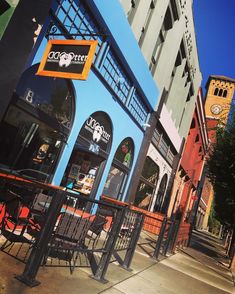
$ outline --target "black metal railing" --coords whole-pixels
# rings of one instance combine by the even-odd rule
[[[178,221],[174,221],[169,219],[165,217],[162,223],[162,225],[159,234],[157,238],[155,249],[152,256],[154,259],[158,259],[160,254],[164,256],[167,256],[168,253],[172,253],[175,241],[175,237],[177,233],[178,229]]]
[[[143,214],[132,210],[127,207],[122,207],[102,201],[93,200],[85,196],[76,194],[70,191],[65,191],[60,188],[31,181],[25,181],[14,176],[0,178],[0,195],[4,195],[1,199],[1,225],[0,250],[25,263],[24,272],[15,278],[30,286],[35,286],[39,284],[36,278],[40,266],[55,266],[68,267],[71,273],[78,267],[87,266],[91,268],[93,278],[105,282],[105,276],[109,265],[115,258],[121,266],[126,269],[130,267],[135,248],[143,223]]]

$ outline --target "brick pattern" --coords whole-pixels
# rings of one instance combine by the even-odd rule
[[[191,226],[190,223],[182,223],[179,230],[177,240],[177,244],[175,245],[180,246],[182,246],[180,245],[186,246],[187,243],[189,238],[190,230]]]

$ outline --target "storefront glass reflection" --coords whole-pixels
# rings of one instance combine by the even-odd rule
[[[126,181],[128,175],[132,164],[134,151],[134,146],[133,142],[131,138],[127,138],[122,141],[117,150],[115,154],[113,162],[109,172],[108,178],[107,178],[103,192],[103,194],[112,198],[119,199],[121,198],[125,181]]]
[[[143,167],[141,179],[139,183],[135,200],[134,204],[139,207],[147,210],[150,206],[155,189],[158,181],[159,173],[159,168],[153,160],[149,157],[147,157],[145,161],[144,167]]]
[[[62,185],[68,188],[86,195],[90,195],[97,173],[100,164],[102,159],[92,154],[87,153],[76,150],[75,149],[71,157],[65,173],[63,178]]]
[[[90,115],[84,123],[80,131],[73,151],[71,156],[62,181],[62,186],[85,195],[93,197],[95,196],[95,185],[98,174],[101,173],[107,158],[109,154],[108,153],[111,147],[112,139],[112,126],[110,118],[105,112],[99,111]]]
[[[24,175],[23,171],[28,175],[34,178],[42,180],[44,179],[48,180],[53,173],[63,145],[67,140],[69,134],[73,116],[72,107],[72,91],[69,83],[63,79],[43,78],[35,75],[38,65],[34,65],[23,74],[14,94],[10,105],[3,119],[0,124],[0,168],[5,171],[18,172]]]
[[[161,212],[163,204],[164,198],[167,182],[167,175],[165,174],[162,179],[161,181],[157,195],[156,200],[154,207],[154,211],[156,211]]]

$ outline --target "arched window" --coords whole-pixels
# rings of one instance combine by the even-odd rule
[[[140,208],[144,209],[148,209],[150,206],[155,189],[158,181],[159,175],[159,168],[157,164],[149,157],[146,157],[146,158],[142,172],[137,190],[136,196],[134,204]]]
[[[199,135],[197,134],[195,138],[195,143],[199,141]]]
[[[190,128],[191,129],[195,128],[196,125],[195,120],[194,118],[193,118]]]
[[[157,212],[161,212],[161,211],[163,204],[165,193],[167,182],[167,175],[165,174],[162,179],[160,184],[156,199],[156,201],[154,207],[154,212],[159,211]]]
[[[49,117],[56,120],[58,123],[67,128],[70,128],[73,117],[73,113],[72,109],[74,101],[73,100],[73,93],[71,83],[69,80],[58,78],[53,78],[35,75],[38,68],[38,64],[34,65],[24,72],[18,85],[16,91],[17,98],[19,98],[26,102],[30,105],[40,110],[44,113]]]
[[[218,95],[219,89],[217,88],[215,88],[214,93],[215,97],[216,96]]]
[[[108,157],[112,142],[112,123],[110,118],[104,111],[98,111],[91,114],[85,121],[80,131],[75,145],[64,174],[61,185],[92,198],[95,197],[99,180],[105,166],[105,163]]]
[[[219,89],[219,91],[218,96],[222,97],[223,95],[223,89]]]
[[[226,98],[227,96],[227,90],[224,90],[223,93],[223,97]]]
[[[38,64],[31,67],[24,72],[13,95],[11,102],[6,114],[0,125],[0,164],[15,170],[26,170],[25,172],[29,174],[28,168],[32,172],[31,174],[36,175],[35,170],[48,175],[48,177],[53,173],[62,147],[67,140],[72,125],[74,113],[74,97],[72,85],[70,81],[63,79],[57,79],[49,77],[42,77],[36,75]]]
[[[123,189],[131,168],[133,160],[134,150],[134,144],[132,139],[130,138],[125,138],[121,143],[117,149],[116,153],[115,153],[111,168],[110,169],[109,174],[104,187],[103,194],[104,194],[112,198],[119,199],[121,199],[123,195]]]

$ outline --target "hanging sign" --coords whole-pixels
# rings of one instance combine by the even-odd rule
[[[45,51],[38,70],[37,75],[65,78],[73,79],[86,80],[91,67],[92,62],[95,52],[98,41],[94,40],[49,40]]]

